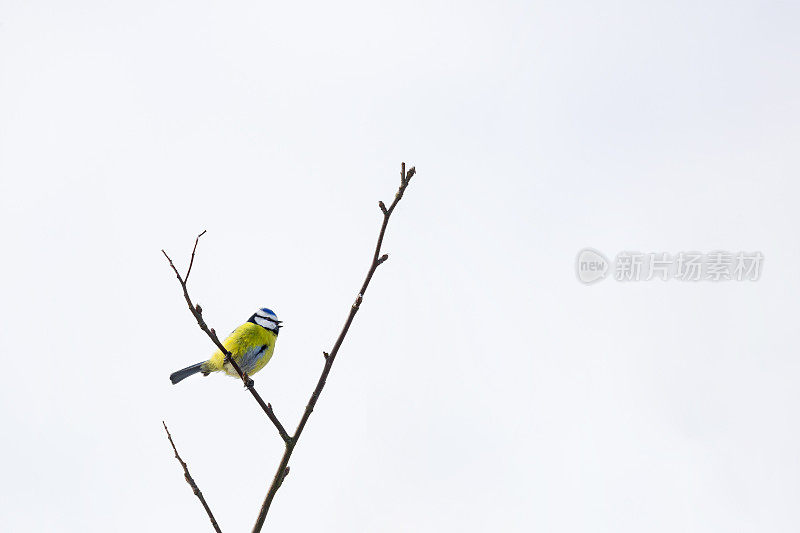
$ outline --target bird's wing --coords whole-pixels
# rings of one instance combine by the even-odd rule
[[[260,357],[262,356],[269,347],[269,342],[259,346],[255,346],[243,354],[242,359],[241,366],[244,371],[251,373]]]

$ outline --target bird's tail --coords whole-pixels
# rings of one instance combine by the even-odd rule
[[[198,363],[188,367],[175,372],[170,375],[170,379],[172,384],[176,384],[186,378],[194,374],[201,372],[204,363]]]

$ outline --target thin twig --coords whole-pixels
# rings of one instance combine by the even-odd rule
[[[255,389],[253,380],[245,373],[241,369],[230,353],[220,341],[213,328],[209,328],[202,316],[202,308],[192,302],[188,292],[186,280],[190,274],[195,252],[193,249],[192,257],[186,278],[182,277],[171,259],[162,248],[162,252],[167,259],[179,282],[182,288],[185,300],[189,308],[196,320],[201,330],[206,334],[225,356],[225,362],[231,365],[244,383],[245,387],[251,394],[278,430],[279,434],[286,444],[289,442],[290,438],[287,432],[274,413],[272,407],[264,401]],[[199,239],[205,232],[204,230],[197,238],[195,244],[195,251]]]
[[[188,280],[193,264],[197,247],[199,242],[200,237],[201,237],[207,232],[205,230],[199,234],[196,239],[191,256],[190,262],[187,271],[186,275],[184,277],[184,282],[188,284]]]
[[[207,513],[212,525],[217,533],[222,533],[220,528],[214,517],[212,512],[202,493],[190,473],[187,465],[182,459],[179,454],[169,431],[164,421],[161,421],[167,434],[168,439],[175,453],[175,457],[181,465],[184,471],[184,475],[185,479],[192,489],[194,494],[197,496]]]
[[[323,370],[294,434],[290,439],[285,440],[286,448],[280,463],[261,508],[252,532],[259,533],[263,526],[270,506],[277,492],[289,471],[289,460],[303,430],[315,406],[324,387],[334,361],[357,312],[363,300],[364,295],[377,268],[388,259],[388,255],[380,256],[382,244],[390,216],[401,199],[412,177],[416,172],[413,166],[407,173],[403,162],[401,168],[401,181],[400,186],[390,207],[386,208],[382,201],[378,204],[383,214],[383,222],[381,226],[372,260],[365,279],[348,315],[343,327],[331,351],[325,354],[325,364]]]

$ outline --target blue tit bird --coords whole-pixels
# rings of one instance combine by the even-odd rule
[[[253,375],[264,367],[272,357],[282,321],[278,320],[274,312],[267,308],[259,308],[245,323],[238,327],[224,340],[223,345],[230,353],[242,371],[249,375]],[[207,375],[213,372],[224,371],[228,376],[239,377],[233,366],[224,361],[225,355],[218,349],[208,360],[177,371],[170,375],[171,382],[175,384],[192,375],[199,373]]]

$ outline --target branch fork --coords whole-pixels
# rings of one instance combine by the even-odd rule
[[[204,231],[197,236],[185,277],[181,276],[170,257],[162,250],[181,286],[186,302],[198,325],[225,356],[225,362],[230,364],[240,377],[245,387],[251,394],[276,428],[285,445],[285,450],[262,505],[252,532],[259,533],[263,526],[270,506],[278,490],[290,472],[289,461],[296,445],[327,381],[332,365],[358,311],[371,280],[378,267],[388,259],[388,254],[381,255],[381,248],[390,217],[403,195],[416,171],[413,165],[407,172],[405,163],[401,164],[400,185],[391,204],[388,209],[383,201],[378,202],[383,218],[372,259],[366,276],[342,328],[330,352],[323,352],[325,363],[319,379],[293,435],[289,435],[275,414],[270,403],[265,403],[254,387],[254,382],[239,366],[219,340],[214,329],[208,327],[202,316],[202,306],[193,304],[188,292],[187,283],[193,264],[197,247],[200,239],[206,232]],[[181,460],[167,429],[168,437],[173,446],[177,458],[185,470],[185,477],[205,508],[216,531],[220,530],[196,483],[192,480],[185,463]]]

